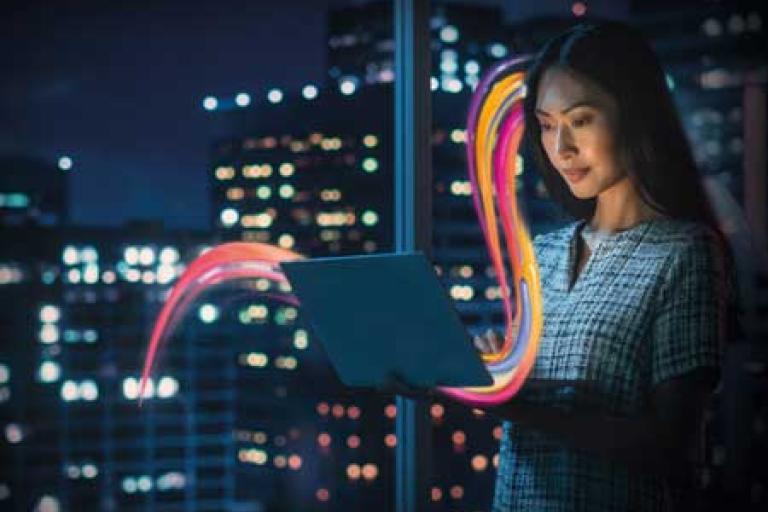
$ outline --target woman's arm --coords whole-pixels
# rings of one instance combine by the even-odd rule
[[[540,404],[530,404],[514,399],[503,405],[485,408],[490,413],[551,436],[572,447],[586,450],[642,468],[665,473],[673,472],[684,465],[695,437],[705,403],[717,379],[717,371],[708,368],[697,370],[659,384],[652,393],[650,408],[647,413],[633,418],[615,417],[593,413],[570,412]]]

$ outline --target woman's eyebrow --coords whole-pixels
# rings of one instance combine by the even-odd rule
[[[596,103],[592,101],[588,100],[582,100],[577,102],[562,110],[560,114],[566,114],[572,110],[577,108],[586,106],[589,107],[596,108],[598,107]],[[545,111],[538,108],[538,107],[534,110],[537,114],[545,116],[550,116],[550,114]]]

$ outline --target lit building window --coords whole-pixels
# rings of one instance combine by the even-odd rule
[[[370,481],[374,480],[378,475],[378,465],[370,463],[362,466],[361,472],[364,479]]]
[[[369,226],[373,226],[377,224],[378,220],[378,215],[375,211],[369,210],[365,210],[361,216],[361,220],[364,225]]]
[[[82,277],[84,282],[88,284],[92,284],[96,283],[99,279],[99,269],[98,265],[92,263],[88,263],[85,267],[82,272]]]
[[[276,104],[282,101],[284,96],[282,91],[279,89],[274,88],[274,89],[269,90],[267,94],[267,98],[270,103]]]
[[[217,107],[218,109],[218,101],[215,97],[211,96],[206,96],[203,100],[202,104],[204,109],[210,111],[216,110]]]
[[[301,468],[302,464],[302,458],[298,455],[294,454],[288,457],[288,464],[289,468],[294,470],[298,470]]]
[[[440,68],[443,73],[452,74],[456,72],[458,68],[458,63],[454,60],[443,60],[440,64]]]
[[[328,151],[337,150],[342,147],[342,142],[340,138],[336,137],[329,137],[327,138],[323,138],[320,142],[321,149]]]
[[[494,43],[489,46],[488,51],[491,56],[498,59],[503,58],[507,55],[507,47],[500,43]]]
[[[231,201],[238,201],[244,199],[244,189],[240,187],[235,187],[227,189],[226,194],[226,198]]]
[[[281,198],[285,199],[289,199],[295,196],[295,189],[292,185],[288,184],[282,184],[279,188],[279,194]]]
[[[349,95],[354,94],[357,89],[359,81],[356,77],[346,76],[339,80],[339,88],[340,92],[344,95]]]
[[[358,480],[361,475],[361,469],[359,465],[353,463],[348,465],[346,470],[347,476],[350,480]]]
[[[75,265],[79,263],[79,253],[75,247],[71,246],[67,246],[64,250],[62,255],[62,259],[65,265]]]
[[[53,324],[44,324],[41,329],[39,333],[39,338],[40,342],[46,344],[50,344],[55,343],[59,341],[59,330],[57,326]]]
[[[269,360],[268,356],[263,353],[254,352],[246,354],[245,361],[247,366],[263,368],[268,364]]]
[[[378,138],[377,136],[372,134],[368,134],[363,137],[363,143],[365,147],[369,148],[373,148],[377,146],[378,144]]]
[[[247,107],[251,102],[251,96],[246,93],[240,93],[236,95],[235,99],[235,103],[240,107]]]
[[[186,484],[186,480],[184,474],[177,471],[166,473],[158,477],[156,485],[158,490],[163,491],[177,489],[183,489]]]
[[[0,194],[0,207],[17,208],[25,208],[29,206],[29,198],[26,194],[16,193],[12,193],[10,194]]]
[[[160,398],[169,398],[174,396],[177,394],[179,387],[178,381],[172,377],[165,376],[160,379],[158,383],[157,390],[157,396]]]
[[[442,89],[447,92],[452,93],[456,93],[460,92],[463,88],[463,83],[459,79],[454,76],[447,76],[442,80],[441,85]]]
[[[279,174],[284,177],[289,177],[293,175],[295,171],[295,168],[293,164],[289,163],[282,163],[279,168]]]
[[[71,170],[73,166],[73,160],[69,157],[67,156],[63,156],[58,159],[58,165],[59,169],[64,170],[64,171]]]
[[[139,491],[144,492],[149,492],[152,488],[152,481],[150,477],[145,474],[137,479],[137,486]]]
[[[61,313],[59,308],[55,306],[51,305],[44,305],[40,310],[40,321],[46,323],[57,323],[60,319]]]
[[[126,248],[124,252],[124,259],[127,264],[132,265],[137,265],[139,261],[139,251],[137,247],[130,246]]]
[[[722,35],[723,31],[723,27],[719,20],[715,18],[708,18],[702,25],[702,30],[707,36],[712,37],[716,37]]]
[[[150,247],[142,247],[139,251],[138,262],[142,265],[146,266],[154,264],[155,259],[155,254],[154,250]]]
[[[155,282],[156,277],[154,272],[149,270],[147,270],[141,273],[141,281],[145,284],[151,284]]]
[[[309,84],[304,86],[302,90],[302,95],[305,99],[310,100],[315,99],[318,95],[318,88],[313,85]]]
[[[584,16],[587,11],[587,7],[586,3],[581,1],[577,1],[572,4],[571,10],[574,16],[579,17]]]
[[[275,359],[275,366],[281,369],[292,370],[296,369],[298,363],[295,357],[291,356],[280,356]]]
[[[471,461],[471,465],[474,471],[478,472],[485,471],[488,467],[489,462],[487,457],[483,455],[478,454],[473,457]]]
[[[459,129],[455,129],[451,131],[451,136],[450,134],[451,140],[455,143],[464,143],[466,140],[466,131],[464,130]]]
[[[220,166],[215,169],[215,175],[217,179],[221,181],[230,180],[234,178],[235,174],[235,169],[230,166]]]
[[[451,25],[445,25],[440,31],[439,36],[442,41],[446,43],[455,43],[459,38],[459,31],[455,26]]]
[[[456,300],[469,301],[474,297],[474,290],[472,286],[466,285],[454,285],[450,287],[449,292],[452,298]]]
[[[95,263],[98,259],[98,253],[94,247],[87,246],[81,249],[80,253],[80,257],[81,261],[89,263]]]
[[[269,213],[265,212],[264,213],[244,215],[241,219],[241,226],[248,228],[266,228],[272,225],[273,221],[273,217]]]
[[[222,210],[220,216],[221,223],[226,227],[230,227],[237,223],[239,219],[239,214],[236,209],[231,208],[227,208]]]
[[[159,258],[161,263],[167,264],[171,265],[176,263],[180,259],[179,251],[172,247],[166,247],[161,250]]]
[[[266,185],[261,185],[263,186],[259,186],[256,190],[256,195],[259,199],[263,200],[267,200],[271,197],[272,193],[272,188]]]
[[[369,173],[372,173],[378,170],[379,167],[378,160],[372,157],[368,157],[363,160],[362,165],[363,170]]]
[[[61,374],[61,367],[57,362],[53,361],[43,361],[40,366],[38,372],[38,377],[41,382],[48,383],[55,382],[60,378]]]
[[[201,321],[209,324],[214,322],[218,319],[219,315],[219,310],[215,305],[211,304],[205,304],[200,307],[198,311],[198,315]]]
[[[480,71],[480,66],[478,62],[474,60],[469,60],[465,62],[464,68],[466,73],[472,75],[477,75]]]
[[[260,165],[256,164],[251,164],[243,166],[242,171],[243,176],[247,178],[267,178],[271,176],[273,170],[271,165],[267,164]]]
[[[9,423],[5,429],[5,434],[7,441],[11,444],[17,444],[22,441],[24,436],[21,428],[18,424],[14,423]]]
[[[95,382],[91,380],[85,380],[80,383],[79,390],[79,394],[81,398],[86,401],[94,401],[99,398],[99,393],[98,388]]]
[[[289,234],[281,234],[278,239],[278,245],[283,248],[288,249],[294,248],[295,241],[293,236]]]
[[[430,90],[433,91],[437,90],[439,87],[439,81],[436,77],[432,76],[430,79]]]
[[[0,364],[0,384],[6,384],[10,379],[10,369],[7,364],[1,363]]]
[[[121,486],[124,492],[128,494],[134,494],[138,489],[137,484],[135,479],[131,477],[127,477],[123,479]]]
[[[60,501],[56,498],[49,495],[45,495],[40,498],[34,510],[36,512],[60,512],[61,508],[60,505]]]
[[[471,182],[467,180],[454,180],[450,186],[450,191],[452,195],[461,196],[470,196],[472,192]]]
[[[23,274],[19,269],[10,266],[0,265],[0,285],[16,283],[23,281]],[[55,276],[49,277],[47,273],[43,275],[43,281],[47,284],[51,284],[55,278]]]
[[[63,383],[61,389],[61,396],[64,401],[72,401],[80,399],[80,389],[78,385],[74,381],[68,380]]]
[[[87,479],[91,479],[95,478],[98,474],[98,469],[95,465],[88,463],[90,464],[84,464],[81,468],[81,473],[83,477]]]

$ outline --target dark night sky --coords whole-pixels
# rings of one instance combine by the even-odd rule
[[[208,94],[233,97],[239,90],[259,94],[272,85],[293,90],[310,81],[319,82],[324,78],[326,9],[331,0],[310,0],[195,2],[168,0],[164,1],[100,2],[19,2],[0,22],[2,33],[0,111],[0,152],[39,156],[54,163],[64,153],[75,160],[70,179],[71,218],[77,223],[115,225],[133,218],[160,218],[172,227],[205,227],[207,223],[206,161],[213,130],[200,101]]]
[[[325,78],[326,14],[329,7],[365,2],[361,0],[200,1],[168,0],[133,0],[127,3],[108,0],[6,0],[0,20],[0,153],[37,156],[54,164],[62,154],[74,159],[69,183],[71,219],[76,223],[95,225],[118,225],[130,219],[161,219],[170,227],[205,228],[209,220],[206,169],[210,144],[215,137],[209,114],[200,107],[206,94],[231,98],[241,90],[261,99],[270,86],[296,93],[307,82],[321,83]],[[565,9],[561,0],[466,0],[462,2],[506,7],[507,18]],[[589,4],[615,5],[615,0],[595,0]]]

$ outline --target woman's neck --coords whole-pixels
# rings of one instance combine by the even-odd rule
[[[628,229],[642,222],[663,216],[650,207],[642,200],[630,179],[626,178],[600,193],[597,198],[595,212],[589,223],[592,228],[599,231],[616,232]]]

